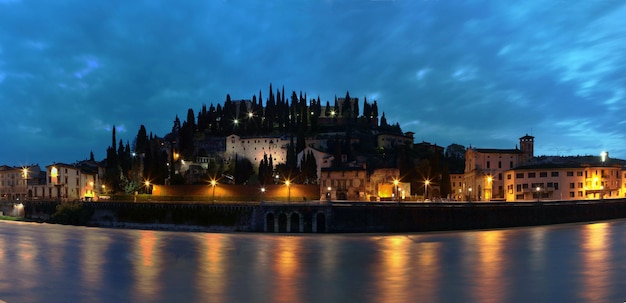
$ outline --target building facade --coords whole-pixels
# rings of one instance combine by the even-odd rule
[[[504,172],[506,171],[525,164],[534,157],[534,137],[526,135],[520,138],[520,143],[521,149],[491,149],[467,148],[465,156],[465,167],[461,189],[461,195],[466,199],[472,201],[482,201],[505,200],[505,195]]]
[[[522,166],[505,172],[506,201],[541,200],[576,200],[622,198],[626,196],[626,183],[626,171],[619,165],[608,166],[597,163],[585,163],[581,164],[542,164]]]
[[[47,182],[46,191],[41,198],[54,199],[65,201],[84,200],[98,200],[98,194],[100,191],[100,180],[98,174],[81,170],[80,168],[75,166],[61,163],[46,166],[47,178]]]

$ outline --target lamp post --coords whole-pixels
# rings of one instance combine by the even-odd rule
[[[326,197],[327,195],[327,200],[330,200],[331,198],[331,192],[332,188],[330,187],[331,186],[327,187],[327,193]]]
[[[493,196],[493,188],[492,184],[493,178],[490,174],[487,178],[487,182],[488,196],[486,193],[485,199],[486,201],[490,201]]]
[[[144,183],[146,187],[146,193],[149,194],[150,194],[150,183],[147,179]]]
[[[537,195],[537,200],[539,203],[540,199],[540,187],[538,186],[536,187]]]
[[[469,190],[468,200],[470,200],[467,202],[471,202],[472,194],[472,189],[470,186],[468,190]]]
[[[288,202],[290,202],[290,182],[291,184],[290,180],[286,180],[285,183],[286,187],[287,185],[288,193]]]
[[[25,166],[22,170],[22,174],[24,181],[24,195],[23,199],[25,200],[28,195],[28,168],[26,167]]]
[[[261,204],[263,203],[264,199],[264,195],[266,190],[265,187],[261,187],[260,192],[261,190]]]
[[[210,183],[212,187],[212,203],[216,202],[215,201],[215,188],[217,183],[214,179],[210,181]]]
[[[394,195],[396,199],[396,201],[399,201],[398,196],[398,189],[399,181],[398,179],[394,179],[393,181],[394,187]]]
[[[424,200],[428,199],[427,198],[427,188],[430,183],[430,180],[425,180],[424,183],[425,190],[424,195]]]

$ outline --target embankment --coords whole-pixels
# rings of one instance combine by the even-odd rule
[[[301,203],[222,203],[218,204],[190,202],[83,202],[80,208],[67,208],[75,212],[79,210],[79,214],[65,216],[85,225],[108,227],[214,231],[313,233],[329,232],[338,233],[381,232],[414,232],[483,229],[542,225],[626,218],[626,199],[607,200],[564,202],[484,203],[384,203],[358,202],[344,203],[320,201]],[[60,202],[48,201],[23,201],[24,215],[28,220],[54,221]]]

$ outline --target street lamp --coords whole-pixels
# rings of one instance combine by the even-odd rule
[[[487,185],[488,193],[486,189],[486,193],[485,198],[487,201],[490,201],[493,196],[493,188],[492,184],[493,178],[490,174],[487,178],[488,185],[487,183]]]
[[[328,187],[327,188],[327,199],[330,200],[331,198],[331,192],[332,188],[330,186]]]
[[[263,203],[264,199],[264,195],[266,190],[265,187],[261,187],[260,192],[261,190],[261,203]]]
[[[540,201],[540,187],[538,186],[536,187],[537,195],[537,201]]]
[[[149,194],[150,194],[150,183],[147,179],[144,183],[144,184],[146,187],[146,193]]]
[[[470,186],[468,190],[469,190],[469,196],[468,199],[470,203],[471,201],[472,193],[472,189]]]
[[[24,197],[23,197],[25,200],[28,194],[28,168],[26,167],[25,166],[22,170],[22,175],[24,179]]]
[[[400,201],[399,200],[397,196],[399,195],[398,194],[398,189],[399,181],[398,179],[394,179],[393,181],[394,187],[394,193],[396,200]]]
[[[427,188],[430,183],[430,180],[425,180],[424,185],[425,189],[424,196],[424,200],[426,200],[427,196]]]
[[[290,180],[286,180],[285,183],[286,187],[287,185],[288,191],[288,202],[290,202],[290,182],[291,184]]]
[[[215,200],[215,188],[217,183],[216,180],[212,179],[210,182],[210,183],[212,187],[212,201],[214,204]]]

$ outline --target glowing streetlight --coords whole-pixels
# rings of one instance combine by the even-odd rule
[[[150,184],[151,184],[149,180],[145,180],[144,184],[146,188],[146,193],[149,194],[150,194]]]
[[[398,195],[398,189],[399,181],[398,179],[394,179],[393,181],[394,187],[394,193],[396,200],[399,200]]]
[[[425,180],[424,183],[425,190],[424,195],[424,199],[428,198],[427,197],[427,188],[430,183],[430,180]]]
[[[261,187],[260,189],[261,193],[261,203],[263,203],[265,191],[266,191],[265,187]]]
[[[331,196],[331,192],[332,188],[330,186],[328,187],[327,188],[327,199],[330,200]]]
[[[216,180],[212,179],[210,182],[210,183],[212,187],[212,202],[215,202],[215,188],[217,183]]]
[[[536,188],[537,194],[537,198],[539,202],[540,200],[540,188],[538,185]]]
[[[253,112],[248,112],[248,118],[251,118],[249,119],[253,118]]]
[[[287,185],[288,191],[288,202],[290,202],[290,184],[291,184],[290,180],[286,180],[285,183],[286,187]]]
[[[472,193],[472,189],[470,186],[468,190],[469,192],[469,196],[468,199],[470,203],[471,201]]]

